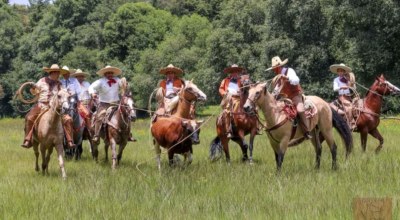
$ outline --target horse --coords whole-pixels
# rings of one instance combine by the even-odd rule
[[[161,170],[160,161],[161,150],[160,146],[161,146],[170,150],[169,146],[170,147],[174,145],[172,142],[176,141],[177,139],[172,137],[177,134],[177,130],[184,131],[182,119],[191,119],[190,111],[192,103],[196,101],[205,101],[208,97],[191,81],[186,81],[184,87],[180,91],[178,95],[179,99],[175,113],[170,116],[157,116],[152,119],[151,131],[153,138],[153,143],[156,154],[157,163],[159,170]],[[192,152],[188,152],[187,157],[191,157]],[[170,160],[170,166],[174,162]],[[175,129],[170,129],[172,125]],[[184,134],[181,131],[180,134]],[[164,140],[169,140],[167,142]]]
[[[81,159],[81,157],[83,150],[82,145],[85,134],[88,130],[84,122],[84,120],[77,110],[78,100],[78,99],[77,95],[73,95],[68,98],[68,109],[64,109],[64,113],[65,112],[69,115],[70,115],[73,121],[73,134],[74,142],[77,146],[76,148],[72,148],[72,149],[67,146],[65,138],[64,139],[64,145],[65,157],[68,159],[72,159],[75,155],[75,159],[77,160]],[[90,138],[89,139],[90,148],[92,149],[92,144]]]
[[[48,174],[48,166],[53,149],[55,146],[57,153],[62,176],[63,179],[66,179],[67,175],[64,167],[63,152],[63,141],[64,133],[62,123],[62,116],[63,112],[61,112],[63,108],[68,108],[68,101],[69,93],[65,90],[61,88],[51,99],[49,103],[50,108],[41,113],[39,117],[33,133],[33,139],[32,143],[36,159],[35,168],[36,171],[39,171],[38,159],[39,157],[39,150],[42,157],[42,170],[43,174]]]
[[[356,119],[356,128],[354,131],[360,133],[361,143],[362,149],[364,153],[366,150],[367,140],[368,134],[379,140],[379,144],[375,151],[377,153],[381,150],[383,146],[384,140],[377,128],[380,122],[381,109],[383,102],[383,96],[388,95],[395,95],[400,94],[400,89],[389,82],[385,78],[382,73],[380,76],[376,78],[374,82],[366,94],[364,99],[360,99],[357,103],[356,112],[357,110],[359,115]]]
[[[124,92],[127,87],[127,83],[123,89],[123,94],[119,103],[117,106],[111,107],[109,109],[111,113],[108,115],[107,113],[105,125],[100,133],[100,137],[103,139],[105,146],[105,160],[108,161],[108,149],[111,145],[112,157],[112,169],[116,169],[117,166],[122,158],[123,150],[127,144],[130,133],[130,127],[131,121],[135,121],[136,117],[136,112],[134,106],[134,102],[132,98],[131,92]],[[98,161],[98,144],[93,143],[93,151],[92,153],[95,160]],[[116,147],[117,143],[119,146],[118,153],[117,155]]]
[[[299,144],[304,140],[303,128],[294,130],[291,122],[286,114],[282,112],[283,106],[283,102],[276,100],[270,93],[267,88],[267,83],[259,83],[250,87],[248,99],[244,105],[244,110],[247,112],[253,111],[256,104],[262,110],[266,123],[266,131],[275,154],[275,158],[278,172],[281,169],[287,147]],[[331,108],[329,104],[322,99],[316,96],[305,96],[305,109],[314,109],[314,115],[310,119],[313,136],[311,140],[316,152],[316,168],[319,169],[322,149],[321,144],[325,139],[330,147],[332,158],[332,169],[337,169],[337,161],[336,157],[337,151],[337,147],[333,137],[333,127],[336,128],[345,144],[346,150],[346,159],[351,152],[353,144],[351,132],[347,124],[339,114]]]
[[[243,109],[244,102],[247,100],[249,88],[251,84],[250,80],[249,75],[241,75],[242,88],[240,90],[240,103],[236,108],[231,106],[231,113],[232,117],[231,119],[232,131],[233,137],[230,139],[235,142],[241,147],[243,156],[241,161],[247,161],[247,159],[251,165],[253,162],[253,145],[254,139],[257,133],[257,129],[258,119],[256,111],[246,112]],[[230,162],[229,146],[229,142],[230,138],[227,137],[227,133],[225,124],[225,120],[223,118],[226,112],[222,112],[216,121],[217,138],[216,136],[211,143],[210,148],[210,158],[212,162],[219,158],[216,155],[218,151],[222,151],[219,149],[223,148],[227,162]],[[250,133],[249,146],[246,142],[244,137]],[[248,148],[250,152],[250,157],[248,157],[247,150]]]

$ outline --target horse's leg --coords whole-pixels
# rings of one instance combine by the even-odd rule
[[[117,164],[117,159],[116,144],[115,140],[112,136],[109,141],[111,147],[112,155],[112,169],[115,169]]]
[[[316,154],[316,164],[315,168],[318,169],[320,168],[320,161],[321,157],[322,149],[321,143],[319,137],[319,133],[316,128],[315,130],[314,128],[313,136],[311,140],[315,150]]]
[[[375,153],[379,153],[383,146],[384,140],[382,136],[378,130],[377,131],[377,127],[376,129],[370,131],[369,134],[373,136],[374,137],[379,140],[379,144],[375,151]]]
[[[244,137],[239,134],[238,136],[240,137],[235,137],[231,139],[233,141],[237,143],[240,147],[242,151],[242,156],[243,154],[242,160],[243,162],[248,160],[247,149],[248,149],[248,145],[245,141]]]
[[[257,131],[257,129],[253,129],[250,134],[250,138],[249,142],[250,140],[249,147],[249,151],[250,155],[249,162],[252,166],[253,162],[253,147],[254,139],[256,135]]]
[[[104,140],[104,144],[105,156],[105,160],[107,163],[108,159],[108,150],[110,143],[111,142],[105,141]]]
[[[363,152],[367,151],[366,150],[367,141],[368,131],[365,129],[360,131],[361,145]]]
[[[59,165],[61,170],[62,178],[65,180],[67,177],[64,165],[63,154],[63,146],[62,144],[58,144],[56,147],[57,152],[58,156]]]
[[[98,148],[98,144],[94,143],[95,142],[89,141],[93,144],[91,144],[92,148],[92,156],[96,163],[97,161],[98,163],[98,155],[99,153]]]
[[[171,150],[168,151],[168,157],[169,165],[171,168],[174,164],[174,152]]]
[[[279,144],[279,148],[275,153],[277,165],[277,171],[279,172],[281,169],[283,162],[286,150],[287,150],[288,146],[289,138],[283,138]]]
[[[155,140],[153,138],[154,147],[156,155],[156,158],[157,166],[160,172],[161,170],[161,149],[159,143]]]
[[[42,145],[44,144],[40,144],[40,150],[42,158],[42,172],[43,176],[45,174],[46,164],[46,150],[45,146]]]
[[[48,170],[49,164],[51,157],[51,155],[53,151],[53,147],[49,147],[48,151],[47,149],[46,160],[46,169],[45,167],[46,174],[49,174]]]
[[[39,169],[38,161],[39,159],[39,154],[38,143],[34,141],[33,144],[33,148],[36,160],[35,161],[35,171],[37,171],[38,173]]]
[[[332,129],[323,130],[321,129],[322,134],[327,143],[330,148],[332,159],[332,169],[336,170],[338,168],[337,165],[337,146],[335,142],[333,137],[333,133]]]
[[[224,136],[219,139],[221,139],[221,143],[223,147],[225,154],[226,158],[226,162],[229,163],[230,163],[229,145],[228,144],[229,140],[226,136],[225,134]]]
[[[123,143],[125,144],[120,144],[119,147],[119,151],[117,157],[117,164],[118,166],[122,158],[123,151],[127,143]]]

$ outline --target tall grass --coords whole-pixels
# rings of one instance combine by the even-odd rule
[[[209,143],[215,135],[215,120],[214,118],[201,129],[201,144],[194,147],[194,162],[188,167],[179,166],[174,168],[168,167],[166,154],[162,154],[162,171],[158,172],[149,134],[149,120],[140,120],[134,123],[133,132],[138,142],[128,144],[123,156],[122,162],[116,171],[112,171],[110,161],[102,161],[95,163],[92,159],[86,142],[82,161],[66,161],[68,179],[62,182],[55,152],[50,161],[49,176],[34,172],[34,155],[32,149],[27,150],[20,147],[23,137],[23,119],[0,119],[1,142],[0,155],[0,219],[166,219],[235,219],[239,218],[252,219],[352,219],[352,200],[356,197],[393,197],[393,219],[400,218],[398,199],[400,195],[400,150],[398,146],[400,127],[397,121],[383,121],[379,128],[385,139],[384,149],[377,155],[373,152],[378,142],[369,136],[366,154],[362,153],[358,134],[354,134],[355,148],[349,160],[344,160],[345,151],[338,135],[335,134],[339,149],[338,153],[339,171],[331,171],[331,159],[328,147],[324,144],[320,171],[314,169],[315,152],[310,142],[288,150],[281,173],[277,176],[274,155],[265,135],[256,137],[254,155],[255,164],[252,166],[241,162],[241,151],[235,143],[230,144],[232,162],[230,166],[222,159],[213,164],[208,159]],[[205,109],[203,118],[212,113],[212,109]],[[104,158],[104,152],[101,147],[100,159]]]

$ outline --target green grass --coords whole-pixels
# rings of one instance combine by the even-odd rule
[[[82,161],[66,161],[66,169],[68,178],[65,182],[61,179],[55,151],[51,158],[48,177],[34,171],[34,155],[32,149],[27,150],[20,147],[23,137],[23,119],[0,119],[1,138],[0,159],[0,219],[237,219],[353,219],[352,200],[356,197],[393,197],[393,220],[400,217],[398,200],[400,195],[400,149],[398,145],[400,129],[399,122],[392,120],[384,120],[379,128],[385,139],[384,149],[377,155],[373,152],[378,142],[370,136],[366,153],[362,153],[358,134],[354,134],[355,148],[349,160],[344,160],[344,148],[337,134],[335,134],[339,149],[338,154],[339,171],[331,171],[331,159],[329,149],[324,143],[321,170],[314,170],[314,150],[311,143],[305,143],[297,147],[289,149],[286,155],[281,174],[276,176],[274,155],[265,134],[256,138],[254,152],[255,165],[251,166],[241,162],[241,151],[235,143],[230,144],[232,163],[228,166],[223,159],[212,164],[208,159],[209,143],[215,135],[215,116],[201,129],[201,144],[194,147],[194,163],[187,168],[181,167],[170,168],[167,163],[166,154],[162,154],[162,173],[157,170],[148,129],[149,120],[140,120],[134,123],[133,132],[139,142],[129,143],[124,152],[122,162],[116,171],[111,171],[111,163],[103,161],[104,151],[100,149],[100,162],[96,163],[92,160],[86,142]],[[204,109],[201,115],[205,118],[219,110],[216,106]]]

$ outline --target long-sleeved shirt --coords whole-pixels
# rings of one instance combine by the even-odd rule
[[[73,95],[77,94],[79,97],[79,95],[81,92],[81,88],[79,84],[79,81],[75,78],[72,77],[67,79],[63,78],[60,80],[62,87],[63,88],[67,89],[70,94]]]
[[[333,89],[334,91],[339,93],[339,95],[345,95],[350,94],[350,89],[346,88],[348,89],[339,89],[344,86],[348,86],[348,83],[345,83],[340,81],[340,77],[336,77],[333,82]]]
[[[95,94],[97,94],[100,102],[109,103],[115,103],[119,101],[119,89],[121,85],[121,80],[117,77],[113,77],[113,79],[117,82],[115,83],[111,83],[111,85],[110,86],[109,81],[107,78],[103,77],[103,78],[97,80],[90,85],[88,89],[90,95]]]
[[[90,83],[86,81],[83,81],[83,82],[78,85],[80,85],[80,89],[81,91],[79,95],[77,96],[79,96],[79,100],[82,101],[90,100],[90,97],[88,89],[90,85]]]
[[[52,80],[48,77],[44,77],[39,80],[38,81],[35,86],[39,91],[39,97],[38,102],[43,104],[44,103],[48,103],[53,96],[54,95],[58,92],[61,86],[60,85],[60,81],[56,80]]]

